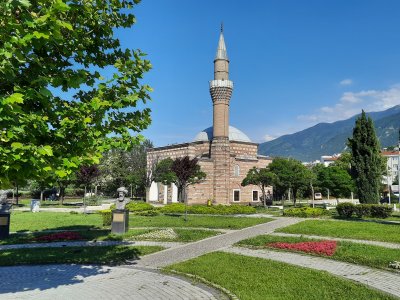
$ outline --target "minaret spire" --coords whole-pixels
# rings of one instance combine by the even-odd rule
[[[229,138],[229,104],[233,88],[233,82],[229,80],[229,62],[226,50],[223,33],[223,24],[221,24],[221,30],[217,49],[217,53],[214,62],[214,80],[210,81],[210,92],[213,102],[213,134],[214,138]]]

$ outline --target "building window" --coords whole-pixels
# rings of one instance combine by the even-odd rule
[[[257,190],[253,190],[252,195],[252,201],[258,201],[259,199],[259,192]]]
[[[239,165],[235,165],[234,168],[234,176],[240,176],[240,169]]]
[[[233,190],[233,201],[235,202],[239,202],[240,200],[240,190]]]

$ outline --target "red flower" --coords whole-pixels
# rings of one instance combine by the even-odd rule
[[[335,252],[337,246],[337,242],[335,241],[320,241],[314,242],[286,243],[282,242],[268,243],[264,246],[275,248],[292,250],[305,252],[308,253],[314,253],[328,256],[332,256]]]
[[[34,240],[39,241],[44,241],[49,242],[56,241],[75,240],[81,240],[82,238],[80,234],[76,232],[62,232],[58,233],[55,233],[38,237],[34,238]]]

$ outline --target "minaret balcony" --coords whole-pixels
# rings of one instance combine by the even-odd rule
[[[210,88],[221,87],[223,87],[233,89],[233,82],[229,80],[212,80],[208,83],[210,84]]]

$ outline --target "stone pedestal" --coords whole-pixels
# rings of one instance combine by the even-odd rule
[[[117,209],[112,211],[112,224],[111,233],[118,234],[122,234],[128,231],[129,227],[129,210],[123,209]]]
[[[8,238],[10,233],[10,213],[0,213],[0,240]]]

